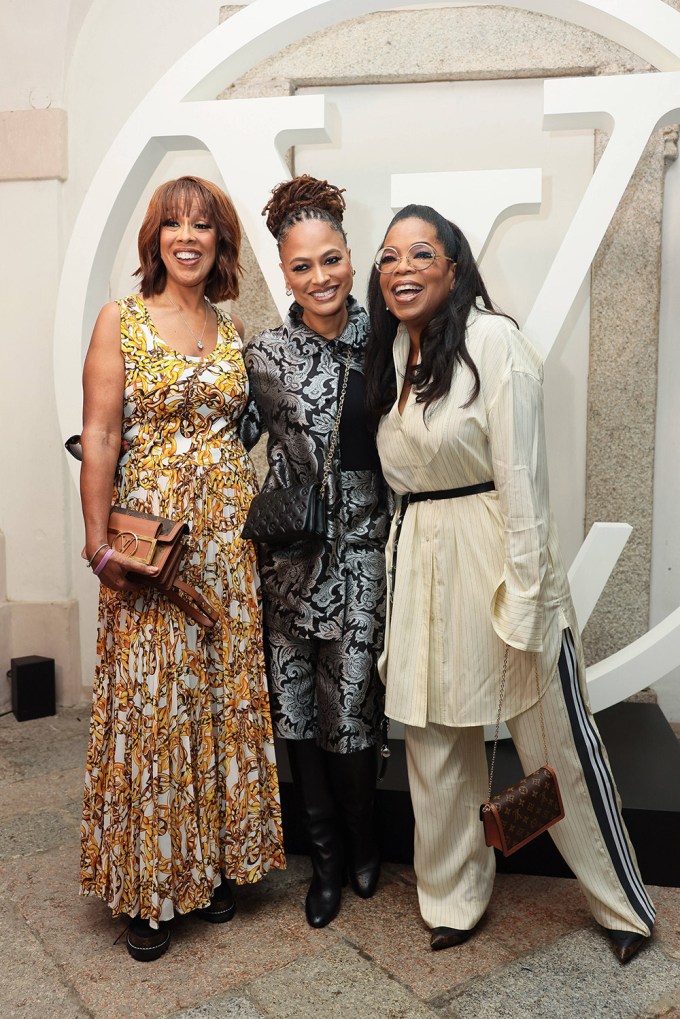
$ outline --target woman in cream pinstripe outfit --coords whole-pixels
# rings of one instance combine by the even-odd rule
[[[494,879],[494,852],[486,846],[478,810],[489,789],[482,726],[496,720],[504,656],[509,653],[502,720],[507,721],[526,774],[545,764],[534,668],[536,662],[551,763],[559,778],[567,817],[549,831],[579,881],[597,921],[607,932],[617,957],[625,963],[651,933],[655,912],[642,883],[605,753],[588,704],[581,644],[549,502],[542,401],[542,363],[539,355],[509,318],[495,313],[465,238],[457,228],[427,206],[409,206],[394,217],[375,262],[369,288],[371,331],[366,360],[367,400],[378,426],[378,447],[386,480],[400,497],[387,549],[391,605],[380,671],[386,683],[386,714],[404,723],[408,769],[416,823],[414,859],[421,912],[431,931],[431,947],[436,950],[467,941],[486,909]]]

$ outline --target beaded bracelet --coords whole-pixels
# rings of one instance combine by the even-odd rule
[[[101,544],[95,551],[87,563],[87,567],[91,568],[93,563],[99,552],[106,548],[110,547],[108,542]]]
[[[93,571],[95,576],[98,576],[103,570],[105,566],[113,554],[114,550],[109,546],[107,550],[103,555],[100,561]]]

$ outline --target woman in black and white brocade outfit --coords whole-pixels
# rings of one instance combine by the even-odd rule
[[[388,492],[381,474],[374,437],[367,428],[364,407],[363,362],[369,319],[350,294],[354,272],[341,221],[345,205],[339,188],[305,175],[278,185],[264,211],[278,245],[285,281],[294,299],[284,323],[255,337],[244,352],[252,395],[240,432],[249,447],[267,430],[268,471],[263,491],[321,480],[350,349],[350,367],[336,450],[331,464],[327,492],[327,541],[299,542],[284,548],[260,547],[260,566],[265,617],[267,669],[276,731],[285,741],[311,847],[313,876],[306,902],[307,921],[314,927],[325,927],[338,912],[345,865],[355,892],[366,899],[376,890],[380,859],[372,826],[377,750],[383,713],[383,690],[376,669],[383,638],[386,588],[384,550],[389,521]]]

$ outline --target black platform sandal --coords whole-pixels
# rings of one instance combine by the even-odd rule
[[[149,921],[135,916],[131,921],[126,932],[126,946],[130,955],[138,961],[153,961],[161,957],[168,949],[171,938],[169,923],[161,923],[157,930],[151,927]]]
[[[203,919],[211,923],[216,924],[228,922],[232,919],[236,911],[236,906],[231,888],[228,881],[223,877],[220,885],[214,889],[214,893],[208,906],[198,909],[197,914]]]

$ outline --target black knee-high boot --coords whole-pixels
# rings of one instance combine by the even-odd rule
[[[308,922],[312,927],[321,928],[331,922],[337,914],[340,906],[344,866],[344,855],[338,815],[326,763],[327,755],[321,751],[314,740],[287,740],[286,743],[293,781],[300,800],[304,827],[309,838],[313,875],[306,899],[305,911]]]
[[[360,751],[345,754],[329,752],[325,754],[336,801],[339,805],[344,823],[347,842],[348,870],[350,881],[356,894],[363,898],[370,898],[376,890],[380,869],[380,854],[375,832],[374,808],[377,771],[377,754],[375,746]]]

